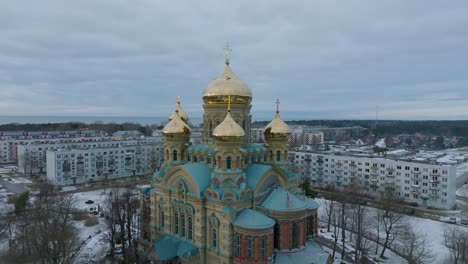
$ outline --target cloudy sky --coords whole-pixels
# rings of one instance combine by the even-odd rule
[[[254,91],[253,114],[260,118],[273,116],[275,98],[280,98],[284,118],[335,119],[374,119],[378,104],[380,119],[468,119],[468,1],[349,0],[265,1],[169,1],[143,0],[130,1],[108,0],[64,0],[24,1],[0,2],[0,115],[131,116],[165,116],[171,113],[176,95],[181,95],[184,109],[192,116],[202,116],[201,93],[205,86],[222,71],[224,62],[223,46],[230,40],[232,48],[231,63],[233,71]]]

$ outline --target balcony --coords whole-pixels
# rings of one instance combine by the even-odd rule
[[[440,176],[440,172],[433,172],[433,171],[429,174],[432,176]]]
[[[411,173],[414,174],[419,174],[422,172],[420,171],[412,170]]]
[[[419,188],[421,186],[418,184],[412,184],[411,187],[415,188]]]
[[[378,182],[379,180],[377,178],[373,179],[375,178],[371,178],[370,181],[373,182]]]
[[[439,190],[439,187],[437,186],[438,187],[430,186],[429,185],[429,189],[434,190]]]
[[[429,196],[429,197],[434,198],[438,198],[439,196],[438,192],[437,194],[430,193]]]
[[[430,183],[433,183],[438,184],[439,182],[439,181],[437,178],[436,180],[432,179],[431,178]]]
[[[418,191],[414,190],[410,192],[414,195],[418,195],[421,193]]]

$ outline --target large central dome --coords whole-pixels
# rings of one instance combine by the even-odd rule
[[[231,96],[232,103],[241,103],[250,102],[252,97],[252,93],[248,86],[241,81],[231,70],[229,64],[226,64],[226,66],[222,73],[212,81],[210,82],[203,92],[203,98],[205,102],[210,103],[226,103],[227,97]]]

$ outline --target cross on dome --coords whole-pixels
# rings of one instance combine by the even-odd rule
[[[275,103],[276,105],[276,113],[279,113],[279,108],[280,102],[278,98]]]

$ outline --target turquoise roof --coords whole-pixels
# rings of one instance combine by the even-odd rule
[[[169,260],[176,257],[180,257],[186,259],[192,256],[199,254],[199,249],[194,245],[188,241],[184,241],[174,237],[167,235],[163,235],[165,236],[160,237],[155,240],[153,245],[157,253],[158,260],[163,261]]]
[[[149,185],[145,185],[141,187],[140,190],[144,195],[149,195],[154,188],[153,186]]]
[[[308,208],[308,204],[297,197],[285,189],[281,187],[274,189],[262,203],[260,206],[268,210],[277,211],[296,211],[303,210]]]
[[[196,144],[198,145],[190,145],[187,149],[190,151],[203,151],[214,152],[214,149],[206,146],[207,145],[200,144]]]
[[[190,174],[197,185],[201,194],[210,184],[211,180],[211,170],[209,167],[202,163],[191,163],[189,164],[185,164],[180,166]]]
[[[260,164],[256,163],[253,163],[248,166],[245,170],[246,179],[247,185],[250,189],[255,190],[258,182],[262,176],[266,173],[267,170],[271,168],[271,166],[269,165]]]
[[[312,198],[307,198],[306,201],[307,204],[309,209],[317,209],[319,208],[319,204]]]
[[[224,207],[222,210],[222,212],[227,213],[235,213],[236,211],[234,208],[230,207]]]
[[[250,209],[243,209],[243,210],[239,212],[235,219],[232,222],[233,225],[245,228],[252,229],[260,229],[272,227],[275,223],[275,221],[269,217],[257,211]]]

